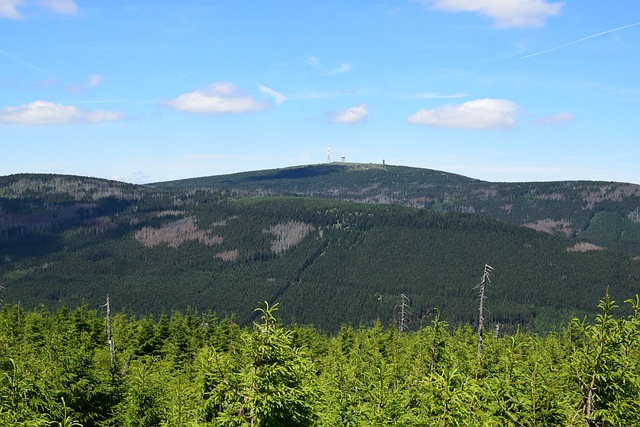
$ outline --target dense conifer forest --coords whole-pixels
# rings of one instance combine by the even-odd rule
[[[438,171],[376,165],[330,164],[144,186],[90,178],[55,175],[19,175],[0,178],[0,299],[33,310],[42,304],[54,312],[60,306],[97,308],[111,294],[115,308],[139,315],[155,315],[190,308],[200,311],[212,310],[222,316],[234,315],[239,325],[248,326],[257,318],[253,309],[259,301],[281,302],[280,316],[284,324],[308,324],[326,332],[335,332],[343,325],[355,327],[378,320],[385,326],[397,322],[401,295],[410,298],[410,329],[415,330],[432,322],[435,307],[449,324],[476,324],[476,294],[473,289],[486,263],[496,268],[488,290],[487,323],[514,332],[518,326],[538,332],[552,331],[573,315],[594,317],[598,299],[609,286],[611,296],[619,301],[638,292],[640,263],[633,247],[639,242],[638,197],[633,186],[610,183],[568,183],[492,184]],[[592,224],[577,235],[539,230],[542,225],[570,228],[581,221]],[[401,201],[420,196],[429,203],[422,207],[401,206]],[[397,194],[397,199],[370,199],[373,191]],[[511,222],[494,217],[493,211],[521,220]],[[542,220],[552,214],[567,220]]]
[[[271,195],[276,194],[335,199],[380,204],[393,204],[451,212],[473,213],[516,225],[520,225],[553,234],[561,234],[583,241],[640,255],[640,186],[627,183],[583,181],[537,182],[488,182],[436,170],[379,164],[337,163],[298,166],[282,169],[247,172],[225,175],[195,178],[154,184],[159,188],[179,190],[214,189],[254,195]]]
[[[278,304],[260,303],[252,326],[241,327],[232,317],[220,318],[210,312],[176,311],[155,316],[137,316],[127,313],[79,307],[72,310],[62,307],[52,311],[44,307],[28,310],[16,305],[4,305],[0,311],[0,426],[174,426],[555,426],[640,426],[640,300],[637,295],[625,303],[631,314],[623,317],[617,304],[606,292],[598,306],[598,316],[591,321],[579,318],[567,319],[567,326],[545,335],[518,330],[511,334],[486,329],[479,349],[476,331],[469,326],[452,326],[440,318],[437,312],[428,325],[406,333],[377,323],[356,328],[344,326],[329,336],[312,327],[280,324]]]
[[[640,219],[637,187],[612,183],[568,183],[492,184],[435,171],[360,165],[321,165],[213,179],[140,186],[89,178],[49,175],[23,175],[0,178],[0,426],[514,426],[640,426],[640,261]],[[483,322],[479,322],[477,284],[488,263],[492,268],[486,287]]]

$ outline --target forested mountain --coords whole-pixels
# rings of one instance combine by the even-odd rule
[[[255,195],[280,194],[339,199],[369,203],[395,204],[451,212],[475,213],[516,225],[520,225],[553,234],[561,234],[600,246],[618,249],[640,255],[640,186],[627,183],[580,181],[505,183],[492,183],[434,170],[377,164],[331,163],[190,179],[156,184],[161,187],[186,189],[203,188],[221,189]]]
[[[437,310],[449,323],[474,323],[477,318],[477,285],[486,263],[495,268],[487,289],[487,323],[508,329],[520,324],[545,332],[573,315],[591,314],[608,286],[612,297],[621,301],[639,292],[640,262],[632,251],[619,251],[619,238],[610,250],[578,239],[591,228],[574,238],[561,233],[550,234],[446,206],[443,201],[419,208],[393,203],[360,203],[319,196],[322,184],[335,189],[334,197],[372,201],[362,197],[341,197],[332,179],[348,188],[349,181],[376,187],[372,175],[377,169],[390,171],[398,189],[404,181],[407,195],[439,190],[443,194],[467,194],[498,207],[507,200],[501,184],[491,184],[434,171],[337,164],[264,172],[242,178],[255,185],[242,188],[227,177],[228,184],[215,186],[215,178],[142,186],[89,178],[53,175],[17,175],[0,178],[0,280],[3,302],[26,306],[100,306],[109,294],[114,308],[137,314],[160,314],[188,308],[233,316],[243,326],[256,317],[254,309],[260,301],[279,302],[281,318],[288,323],[313,324],[321,330],[334,331],[344,324],[358,325],[380,320],[384,325],[398,324],[402,293],[410,299],[406,314],[411,329],[430,321]],[[601,230],[638,227],[628,212],[638,211],[636,188],[619,184],[529,184],[541,191],[543,185],[571,188],[574,195],[605,186],[612,190],[582,207],[581,215],[604,218]],[[530,218],[555,212],[554,203],[570,212],[569,196],[537,197],[526,194],[548,210],[531,211]],[[301,186],[296,190],[270,189],[264,184],[272,181]],[[623,218],[619,224],[606,220],[608,215]],[[513,193],[513,206],[526,205]],[[481,196],[493,185],[496,192]],[[464,186],[479,186],[463,193]]]

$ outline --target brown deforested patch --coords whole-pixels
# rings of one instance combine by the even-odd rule
[[[537,199],[544,200],[550,200],[557,201],[562,200],[566,197],[561,193],[559,193],[555,192],[557,193],[541,194],[536,196]]]
[[[359,202],[374,204],[391,204],[394,199],[391,197],[386,193],[382,193],[375,195],[371,196],[361,199],[346,199],[349,200]]]
[[[570,221],[566,219],[556,220],[550,218],[546,218],[532,223],[522,224],[526,227],[531,228],[535,230],[540,231],[547,233],[552,234],[559,232],[563,233],[568,236],[571,236],[573,232]]]
[[[465,213],[476,213],[476,209],[474,206],[468,205],[461,205],[456,207],[456,211],[458,212]]]
[[[640,195],[640,185],[634,184],[622,184],[617,187],[616,192],[620,197],[620,199],[623,197],[636,196]]]
[[[597,251],[602,250],[605,248],[586,242],[579,242],[572,246],[567,248],[566,251],[569,252],[578,252]]]
[[[227,262],[233,262],[237,261],[239,257],[239,253],[238,249],[232,249],[234,250],[229,250],[221,252],[215,255],[215,258],[217,258]]]
[[[409,200],[408,205],[408,206],[413,207],[422,208],[427,206],[432,203],[434,199],[427,197],[414,197]]]
[[[587,203],[587,208],[592,209],[596,203],[605,200],[610,200],[618,203],[627,197],[640,195],[640,186],[635,184],[603,184],[596,188],[581,193],[581,195]]]
[[[589,191],[582,192],[581,195],[587,203],[587,209],[592,209],[596,203],[606,199],[606,195],[611,186],[603,185]]]
[[[498,194],[498,189],[496,188],[483,188],[485,189],[480,189],[476,191],[477,193],[482,194],[483,198],[486,199],[492,198],[497,196]]]
[[[301,241],[315,229],[312,225],[296,221],[288,221],[290,222],[277,224],[264,230],[264,232],[274,235],[275,237],[271,244],[271,249],[275,254],[280,254],[300,243]]]
[[[189,217],[166,224],[159,228],[144,227],[135,234],[135,238],[146,247],[152,247],[167,243],[168,247],[176,248],[186,241],[197,241],[208,246],[217,245],[223,243],[223,237],[212,235],[209,231],[198,229],[193,218]]]

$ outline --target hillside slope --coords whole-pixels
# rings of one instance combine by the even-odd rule
[[[492,183],[434,170],[375,164],[331,163],[183,180],[154,184],[159,187],[185,190],[199,188],[233,191],[243,194],[264,195],[272,194],[308,196],[373,203],[394,204],[453,212],[475,213],[516,225],[520,225],[553,234],[561,234],[586,242],[640,255],[640,186],[626,183],[582,181],[510,183]]]
[[[410,297],[413,326],[429,319],[436,307],[448,321],[473,323],[477,315],[475,287],[486,262],[496,268],[487,292],[488,321],[505,325],[524,324],[545,331],[571,314],[590,314],[609,285],[613,297],[620,302],[638,292],[640,262],[632,256],[613,250],[599,250],[561,235],[550,235],[477,215],[381,204],[367,204],[306,197],[262,196],[240,196],[209,189],[184,189],[137,186],[78,177],[44,176],[16,176],[0,178],[0,282],[4,287],[2,299],[32,307],[87,304],[93,308],[103,304],[108,293],[115,309],[125,309],[137,314],[156,314],[186,307],[235,317],[244,325],[254,318],[253,308],[261,301],[280,302],[282,319],[334,330],[342,324],[367,324],[377,319],[387,324],[397,321],[400,293]]]

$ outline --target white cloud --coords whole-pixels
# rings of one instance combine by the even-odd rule
[[[258,86],[260,91],[264,94],[273,97],[276,104],[280,104],[287,100],[287,97],[281,93],[278,92],[268,87],[259,84]]]
[[[101,110],[89,111],[80,109],[74,106],[60,104],[39,100],[24,105],[16,106],[11,106],[0,109],[0,123],[24,124],[29,125],[49,125],[72,124],[94,123],[116,121],[124,118],[123,112],[112,112]]]
[[[41,0],[37,2],[40,6],[52,12],[61,14],[74,15],[76,14],[78,9],[76,4],[74,0]]]
[[[575,120],[575,116],[568,112],[563,112],[556,114],[539,118],[539,119],[535,120],[534,124],[538,124],[542,125],[551,124],[565,123],[570,122]]]
[[[342,111],[332,114],[332,121],[336,123],[347,124],[357,124],[365,122],[369,113],[368,108],[366,104],[361,104],[356,106],[350,107]]]
[[[427,110],[423,108],[405,120],[411,124],[421,124],[439,128],[472,129],[503,129],[510,128],[514,126],[517,113],[517,107],[513,102],[502,99],[494,99],[486,98],[466,102],[455,105],[447,105],[437,108]]]
[[[78,7],[74,0],[41,0],[37,1],[21,0],[0,0],[0,18],[19,19],[23,17],[22,13],[18,10],[18,7],[25,7],[34,4],[53,13],[69,15],[75,15],[78,11]]]
[[[455,12],[475,12],[489,17],[495,20],[496,25],[503,28],[514,27],[540,27],[544,25],[546,19],[553,16],[559,15],[564,4],[563,2],[549,3],[544,0],[420,0],[424,4],[431,5],[437,9]]]
[[[20,13],[17,9],[17,7],[22,5],[26,2],[23,0],[0,0],[0,18],[19,19],[23,16]]]
[[[236,86],[231,83],[214,83],[205,89],[191,92],[185,93],[165,103],[178,111],[211,114],[239,114],[258,111],[266,108],[267,104],[258,102],[249,96],[239,94]]]

